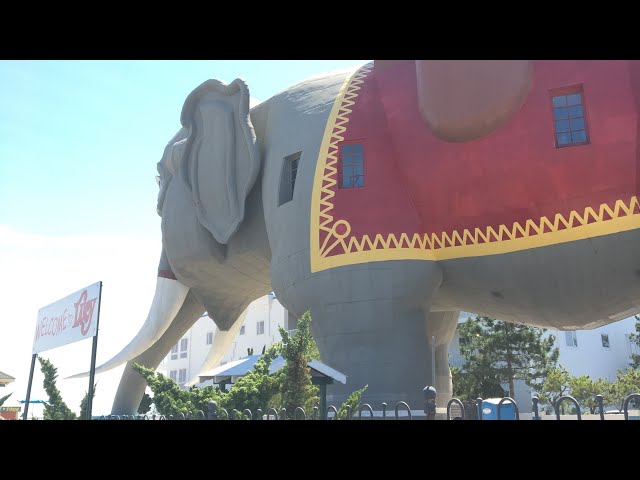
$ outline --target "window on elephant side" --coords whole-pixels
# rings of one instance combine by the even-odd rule
[[[239,335],[245,335],[245,326],[243,326],[245,325],[241,326],[240,330]]]
[[[171,360],[176,360],[178,357],[178,344],[175,344],[173,348],[171,350]]]
[[[183,338],[180,342],[180,358],[187,358],[188,343],[188,339],[187,338]]]
[[[259,321],[261,322],[257,322],[257,335],[259,335],[264,334],[264,330],[265,322],[263,321]]]
[[[284,158],[281,174],[279,193],[279,200],[278,204],[279,206],[292,200],[294,192],[298,169],[301,156],[301,152],[296,153]]]
[[[206,345],[210,345],[212,344],[213,336],[213,332],[207,332],[206,339]]]
[[[364,174],[363,151],[363,144],[359,143],[342,143],[340,151],[340,188],[344,189],[349,188],[364,187]]]
[[[602,347],[605,348],[610,348],[609,334],[601,334],[601,339]]]
[[[555,142],[556,148],[588,144],[589,140],[588,130],[585,116],[584,101],[584,95],[582,89],[582,84],[577,86],[567,87],[559,89],[550,90],[553,112],[554,122]]]

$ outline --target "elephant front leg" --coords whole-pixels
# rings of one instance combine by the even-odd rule
[[[459,311],[449,311],[445,312],[432,312],[427,315],[426,320],[426,326],[425,330],[430,353],[429,365],[431,369],[429,377],[430,381],[429,385],[434,385],[437,391],[436,406],[444,408],[452,397],[452,380],[449,366],[448,351],[449,345],[456,331],[459,315]],[[435,358],[435,365],[432,364]]]

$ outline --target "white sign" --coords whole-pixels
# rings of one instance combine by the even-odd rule
[[[33,354],[37,353],[95,336],[97,332],[97,322],[101,282],[97,282],[39,310],[33,345]]]

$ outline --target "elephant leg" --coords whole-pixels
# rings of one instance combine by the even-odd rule
[[[155,344],[127,363],[122,375],[120,383],[115,396],[112,408],[112,414],[136,414],[147,385],[143,377],[133,370],[131,364],[135,362],[149,368],[155,369],[170,350],[206,310],[190,291],[186,297],[184,302],[170,326]]]
[[[345,267],[319,274],[308,281],[294,284],[283,292],[287,308],[299,315],[310,306],[312,317],[311,330],[320,351],[322,361],[348,377],[346,385],[335,382],[327,388],[327,403],[339,406],[353,391],[369,385],[361,400],[379,411],[382,401],[393,407],[400,401],[406,401],[412,409],[423,410],[423,389],[431,380],[431,350],[425,336],[425,317],[430,307],[432,296],[440,284],[442,276],[439,267],[433,262],[390,262],[369,266]]]
[[[436,403],[438,407],[446,407],[447,402],[452,398],[452,383],[448,357],[448,349],[457,327],[459,311],[448,311],[444,312],[433,312],[429,313],[426,319],[426,332],[427,342],[431,351],[435,342],[435,355],[429,358],[429,364],[432,369],[432,358],[435,358],[435,379],[433,379],[433,372],[429,376],[430,380],[428,385],[435,385],[437,393]]]

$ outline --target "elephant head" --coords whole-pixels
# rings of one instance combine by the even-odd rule
[[[249,116],[249,92],[245,82],[238,79],[227,85],[218,80],[208,80],[195,89],[186,99],[180,119],[183,126],[165,147],[163,157],[157,165],[159,189],[157,211],[162,218],[163,244],[155,293],[147,319],[137,334],[123,350],[96,369],[96,373],[104,372],[134,359],[155,367],[171,347],[207,308],[215,315],[222,330],[217,336],[212,354],[206,364],[217,363],[224,353],[229,339],[233,337],[238,328],[233,329],[226,315],[239,316],[246,304],[228,304],[207,294],[207,282],[216,282],[219,277],[196,265],[194,270],[180,268],[184,262],[194,266],[194,257],[213,263],[225,263],[227,248],[245,218],[246,200],[260,171],[260,157],[255,135]],[[124,373],[130,384],[125,390],[136,387],[140,391],[138,379],[128,371]],[[120,407],[131,410],[134,406],[130,401]],[[86,376],[85,372],[70,378]],[[173,263],[179,265],[174,273]]]

